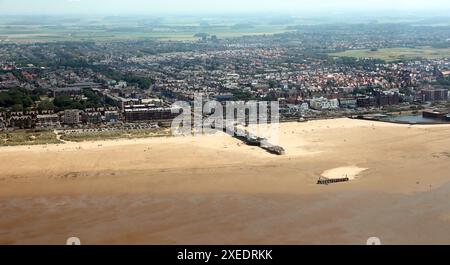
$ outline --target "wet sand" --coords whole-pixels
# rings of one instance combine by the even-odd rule
[[[364,244],[368,237],[377,236],[386,244],[450,243],[450,206],[448,202],[450,187],[450,125],[413,126],[344,119],[280,124],[280,145],[286,149],[286,156],[274,156],[256,147],[247,146],[227,135],[174,138],[160,138],[62,144],[58,145],[0,148],[0,244],[64,244],[67,237],[79,236],[84,244]],[[325,186],[316,185],[317,179],[326,172],[333,175],[349,174],[356,177],[353,181]]]

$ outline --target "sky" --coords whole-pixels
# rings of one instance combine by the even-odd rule
[[[326,14],[328,12],[342,12],[349,11],[353,12],[418,11],[437,11],[450,10],[450,0],[0,0],[0,14],[11,15],[17,14],[38,15],[49,14],[53,15],[62,14],[112,14],[116,15],[127,14],[189,13],[227,13],[248,12],[252,13],[261,12],[293,12],[306,13],[310,12]]]

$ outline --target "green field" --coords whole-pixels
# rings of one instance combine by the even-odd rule
[[[343,57],[366,58],[381,59],[389,62],[392,61],[407,59],[423,58],[430,59],[436,59],[441,58],[450,57],[450,48],[440,49],[441,48],[423,47],[416,48],[389,48],[381,49],[374,51],[368,49],[364,50],[350,50],[342,52],[329,54],[330,56],[337,57]]]
[[[240,18],[225,19],[217,18],[212,19],[188,18],[180,18],[168,17],[159,19],[118,17],[92,18],[86,18],[69,19],[57,18],[48,18],[39,20],[35,18],[14,19],[10,18],[0,18],[0,42],[37,42],[60,41],[75,41],[92,40],[99,41],[141,39],[174,40],[195,40],[199,39],[193,35],[200,33],[206,33],[211,35],[215,35],[220,38],[231,38],[249,35],[271,34],[280,33],[288,31],[289,24],[274,24],[256,21],[248,22]]]
[[[9,42],[27,42],[31,41],[36,42],[59,41],[72,41],[93,40],[98,41],[139,39],[143,40],[147,39],[166,40],[197,40],[198,38],[193,35],[204,32],[211,35],[215,35],[219,38],[232,38],[250,35],[272,34],[286,32],[285,27],[273,26],[263,26],[248,28],[237,29],[225,27],[211,27],[207,29],[196,28],[188,29],[175,29],[177,30],[166,29],[160,30],[142,29],[142,31],[123,31],[111,29],[112,30],[92,30],[86,29],[74,31],[69,29],[63,30],[51,30],[43,28],[37,28],[33,31],[20,29],[13,30],[9,28],[8,30],[0,26],[0,41]]]

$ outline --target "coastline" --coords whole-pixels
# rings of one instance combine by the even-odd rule
[[[0,218],[0,243],[15,244],[59,244],[71,236],[77,235],[87,244],[196,244],[263,244],[340,243],[359,244],[374,235],[381,237],[385,243],[410,242],[422,243],[433,242],[450,243],[447,236],[450,226],[450,206],[445,203],[450,188],[448,170],[450,155],[450,125],[424,125],[416,126],[349,119],[314,120],[306,123],[280,123],[280,144],[286,151],[285,156],[274,156],[257,147],[249,146],[225,134],[211,136],[128,139],[41,146],[0,147],[0,210],[3,214]],[[317,185],[318,178],[325,173],[329,178],[347,174],[355,178],[348,182],[329,185]],[[397,222],[398,218],[405,218],[401,225]]]
[[[147,142],[147,140],[159,138],[163,139],[176,138],[183,138],[178,136],[166,135],[160,134],[162,135],[156,135],[145,137],[122,137],[100,140],[71,141],[66,140],[59,142],[61,143],[35,144],[26,144],[8,145],[0,146],[0,151],[5,150],[12,149],[16,148],[22,150],[31,149],[31,147],[39,148],[41,147],[58,146],[62,145],[67,146],[79,145],[90,146],[97,144],[101,144],[120,143],[122,144],[127,143],[143,143]],[[436,127],[443,126],[450,126],[450,122],[423,123],[419,122],[409,122],[386,120],[374,118],[343,117],[337,117],[335,118],[321,118],[309,120],[302,122],[294,121],[290,120],[284,121],[280,121],[280,126],[283,124],[300,124],[298,125],[314,122],[333,121],[352,120],[357,120],[369,122],[376,122],[389,124],[404,125],[417,125],[423,128],[430,126]]]

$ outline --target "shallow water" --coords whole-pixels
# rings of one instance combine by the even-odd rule
[[[401,122],[420,123],[426,123],[433,124],[442,123],[446,123],[444,122],[450,123],[450,122],[443,120],[437,119],[425,118],[420,115],[403,115],[399,116],[392,116],[384,118],[382,119],[395,122]]]

